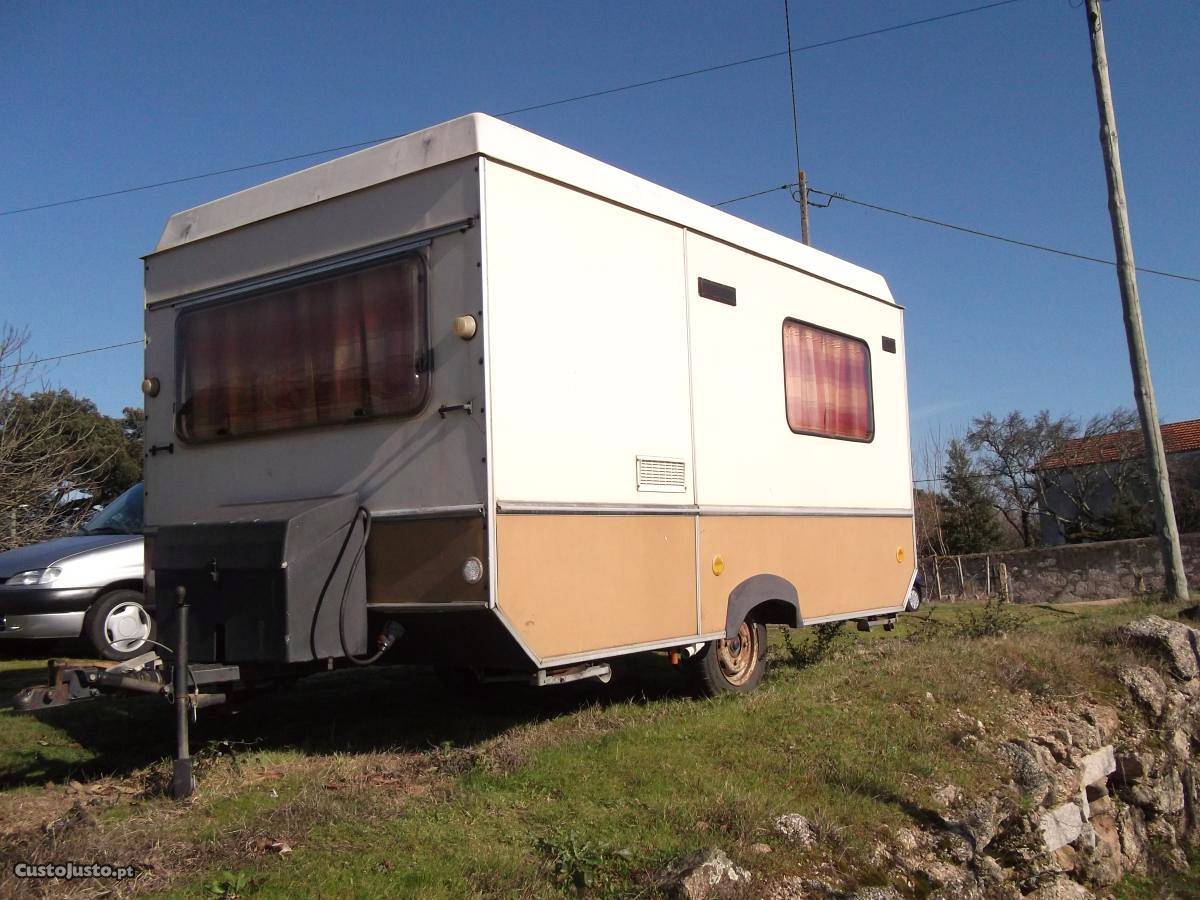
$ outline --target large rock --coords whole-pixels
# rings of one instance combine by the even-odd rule
[[[1172,769],[1164,773],[1160,777],[1136,784],[1129,790],[1129,797],[1135,804],[1145,809],[1157,817],[1171,817],[1183,812],[1185,805],[1184,787],[1178,771]]]
[[[1040,816],[1038,826],[1046,850],[1051,853],[1077,840],[1083,832],[1084,822],[1080,807],[1074,803],[1066,803],[1045,812]]]
[[[1080,785],[1084,787],[1107,781],[1108,776],[1116,770],[1116,763],[1113,746],[1106,746],[1083,758],[1079,763]]]
[[[996,836],[1002,818],[1000,803],[994,798],[959,799],[952,811],[953,816],[946,819],[947,828],[961,835],[969,843],[972,856],[983,852]]]
[[[1184,682],[1200,676],[1200,665],[1198,661],[1196,631],[1183,623],[1169,621],[1157,616],[1151,616],[1128,623],[1120,628],[1120,634],[1132,642],[1150,649],[1165,659],[1169,664],[1173,675]]]
[[[1025,896],[1031,900],[1092,900],[1095,895],[1079,884],[1062,875],[1044,884]]]
[[[717,848],[712,848],[675,860],[668,864],[663,874],[662,885],[667,895],[684,900],[718,900],[722,898],[732,898],[744,895],[752,878],[751,873],[735,864],[723,851]]]
[[[1023,794],[1035,802],[1040,803],[1045,797],[1051,786],[1051,778],[1036,749],[1029,741],[1015,740],[1001,744],[998,748],[998,752],[1009,764],[1014,781]]]
[[[1140,666],[1138,667],[1123,667],[1118,674],[1119,681],[1129,690],[1134,700],[1142,707],[1156,718],[1162,716],[1166,702],[1166,687],[1161,677],[1154,670]]]

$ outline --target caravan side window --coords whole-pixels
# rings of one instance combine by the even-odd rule
[[[867,442],[872,440],[874,433],[869,349],[863,340],[788,318],[783,325],[784,382],[787,421],[792,432]]]
[[[177,322],[177,432],[185,441],[206,441],[377,417],[415,415],[425,404],[429,387],[425,275],[422,257],[412,254],[375,267],[181,313]]]

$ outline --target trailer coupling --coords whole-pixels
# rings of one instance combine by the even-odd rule
[[[14,711],[28,713],[107,695],[132,694],[157,694],[172,703],[174,699],[174,688],[170,668],[164,668],[158,654],[151,652],[112,666],[72,664],[60,659],[48,660],[48,682],[23,688],[14,697]],[[240,681],[240,672],[237,666],[201,664],[189,667],[188,680],[192,691],[185,696],[189,706],[198,709],[223,703],[226,695],[217,693],[200,693],[201,686]]]

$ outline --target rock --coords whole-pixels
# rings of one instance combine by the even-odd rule
[[[1074,803],[1066,803],[1042,813],[1038,825],[1047,852],[1053,852],[1079,838],[1082,832],[1084,824],[1080,807]]]
[[[1130,793],[1132,801],[1157,816],[1175,816],[1184,810],[1184,788],[1178,771],[1171,769],[1156,779],[1137,784]]]
[[[1086,881],[1103,885],[1115,884],[1123,876],[1124,869],[1119,832],[1117,826],[1115,805],[1110,797],[1104,797],[1092,803],[1092,813],[1088,823],[1093,837],[1092,845],[1081,852],[1077,869]]]
[[[1027,741],[1010,741],[999,745],[998,753],[1009,763],[1014,780],[1021,792],[1036,802],[1041,802],[1050,788],[1051,780],[1038,754]]]
[[[756,853],[762,855],[769,854],[774,851],[771,846],[765,843],[755,843],[751,845],[751,850]]]
[[[732,898],[744,894],[752,878],[751,873],[733,863],[723,851],[717,848],[710,848],[670,862],[664,871],[661,883],[668,896],[690,900],[716,900],[720,898]]]
[[[1200,605],[1194,605],[1185,608],[1180,611],[1178,615],[1182,618],[1193,620],[1200,620]]]
[[[1083,886],[1062,875],[1044,884],[1025,896],[1031,900],[1091,900],[1095,896]]]
[[[1123,867],[1127,871],[1140,869],[1146,856],[1148,845],[1148,838],[1144,814],[1136,807],[1124,806],[1118,811],[1116,820],[1119,836]]]
[[[947,821],[947,826],[962,835],[970,844],[972,855],[980,853],[991,843],[998,830],[1001,818],[999,802],[993,797],[983,799],[959,800],[954,809],[954,818]]]
[[[1140,753],[1129,753],[1115,756],[1117,778],[1120,783],[1127,784],[1133,784],[1146,778],[1154,766],[1152,760],[1148,755]]]
[[[812,846],[816,840],[816,834],[809,820],[799,814],[784,814],[774,819],[774,830],[781,835],[804,847]]]
[[[818,879],[793,876],[787,876],[772,884],[764,893],[764,900],[817,900],[817,898],[828,898],[832,900],[836,898],[845,898],[845,894],[836,890]]]
[[[1083,710],[1083,717],[1096,728],[1101,740],[1105,742],[1111,742],[1120,731],[1120,719],[1118,711],[1110,706],[1096,705]]]
[[[1106,782],[1108,776],[1116,770],[1116,762],[1113,748],[1110,744],[1083,758],[1078,765],[1080,786],[1086,786]]]
[[[912,829],[906,828],[898,828],[893,835],[893,842],[898,849],[910,852],[915,851],[919,845],[919,841],[917,835]]]
[[[1156,718],[1162,715],[1166,700],[1166,687],[1161,677],[1153,670],[1146,667],[1123,667],[1118,674],[1119,680],[1130,692],[1134,700]]]
[[[935,790],[932,795],[932,798],[937,805],[944,809],[948,808],[958,801],[962,795],[960,790],[955,785],[947,784]]]
[[[899,891],[890,886],[884,886],[882,887],[867,887],[858,889],[851,895],[853,900],[902,900],[902,896]]]
[[[1128,623],[1120,628],[1120,634],[1132,642],[1148,648],[1164,658],[1169,663],[1173,675],[1180,680],[1187,681],[1200,676],[1200,665],[1198,665],[1196,631],[1183,623],[1169,621],[1157,616],[1150,616]]]

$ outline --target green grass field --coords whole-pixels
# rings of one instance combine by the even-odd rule
[[[202,711],[192,739],[198,754],[198,796],[182,805],[162,796],[173,735],[170,707],[156,698],[95,701],[24,717],[0,710],[0,895],[32,889],[11,879],[12,863],[33,859],[131,863],[145,869],[134,882],[57,885],[54,894],[162,892],[180,896],[464,897],[471,896],[655,895],[651,876],[669,859],[695,849],[719,845],[763,881],[785,874],[818,873],[847,885],[886,883],[886,873],[871,867],[871,849],[888,830],[931,820],[934,790],[949,782],[972,791],[995,787],[1004,774],[987,750],[989,738],[1018,733],[1029,711],[1057,704],[1125,702],[1114,672],[1129,651],[1105,638],[1119,622],[1164,608],[1149,601],[1065,609],[1007,607],[998,618],[970,605],[937,608],[930,619],[909,617],[895,633],[841,634],[824,659],[797,666],[813,636],[797,631],[792,654],[773,636],[774,664],[758,693],[715,701],[696,699],[663,656],[622,661],[611,685],[487,689],[468,697],[448,691],[423,670],[380,669],[315,675],[288,691],[259,694],[229,708]],[[770,830],[772,818],[794,811],[816,824],[820,840],[808,851],[790,846]],[[0,698],[43,676],[42,660],[0,660]],[[1129,881],[1120,895],[1140,898],[1156,881]],[[976,721],[983,722],[982,740],[965,736]]]

